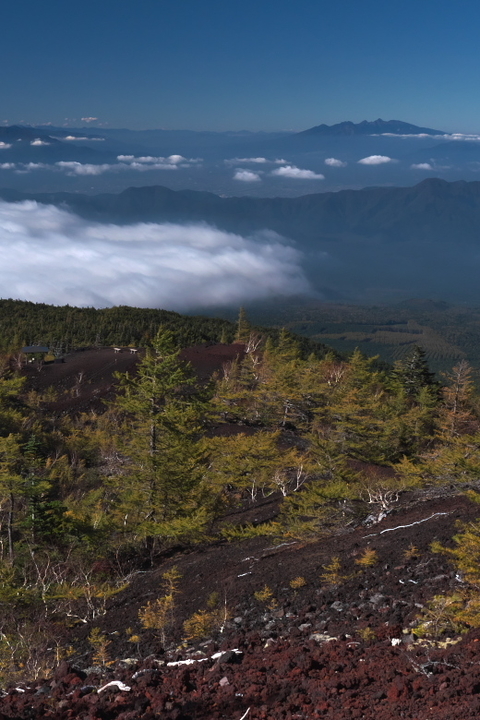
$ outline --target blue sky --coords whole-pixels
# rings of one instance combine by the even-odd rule
[[[400,119],[448,131],[480,132],[480,94],[478,90],[480,5],[473,1],[447,2],[428,0],[388,3],[378,0],[241,0],[84,0],[80,3],[69,0],[25,0],[4,4],[1,17],[2,39],[0,46],[0,121],[83,125],[81,118],[94,117],[111,127],[225,130],[301,130],[323,122],[330,124],[344,120]]]

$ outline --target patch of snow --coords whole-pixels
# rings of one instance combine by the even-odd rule
[[[197,662],[203,662],[209,659],[210,658],[198,658],[196,659],[189,659],[178,661],[172,661],[167,663],[167,666],[171,667],[175,667],[183,665],[189,665],[193,664]]]
[[[102,687],[98,689],[98,693],[99,693],[112,686],[116,686],[121,691],[130,691],[131,689],[132,688],[126,685],[122,682],[118,680],[113,680]]]
[[[235,649],[225,651],[221,651],[214,653],[211,657],[211,659],[217,659],[219,658],[227,652],[232,652],[236,654],[243,654],[241,653],[243,652],[238,649],[234,648]]]
[[[233,649],[230,651],[221,651],[217,652],[210,656],[205,658],[189,659],[185,660],[168,662],[166,666],[173,667],[184,665],[189,665],[198,662],[203,662],[211,659],[215,660],[219,658],[227,652],[232,652],[238,654],[243,654],[239,649]]]

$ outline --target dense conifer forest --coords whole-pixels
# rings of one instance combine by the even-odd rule
[[[23,346],[34,345],[45,345],[57,350],[59,355],[80,347],[121,345],[144,347],[151,344],[160,327],[171,330],[177,343],[181,347],[202,343],[232,343],[237,333],[236,322],[205,316],[188,316],[171,311],[123,306],[100,309],[50,305],[9,299],[5,300],[0,299],[0,350],[13,353]],[[299,335],[296,341],[300,343],[303,355],[312,352],[321,356],[326,352],[326,345]],[[280,331],[270,328],[261,328],[262,335],[277,339]]]
[[[0,385],[0,680],[42,671],[75,650],[68,645],[71,629],[101,616],[109,599],[127,586],[132,573],[151,567],[173,549],[267,535],[274,541],[296,538],[306,542],[371,517],[373,522],[386,513],[401,493],[424,487],[456,486],[476,497],[473,485],[480,471],[480,404],[469,365],[463,359],[437,381],[430,371],[420,347],[392,367],[381,367],[357,350],[347,358],[314,345],[309,348],[288,332],[264,333],[252,328],[242,312],[237,323],[126,308],[101,311],[58,308],[2,301],[14,319],[2,325],[3,354]],[[53,387],[43,394],[29,387],[15,342],[92,343],[100,334],[102,341],[146,346],[134,372],[117,375],[116,397],[100,410],[55,412],[55,403],[66,390]],[[199,382],[192,367],[179,358],[183,345],[214,340],[235,341],[244,349],[208,381]],[[232,512],[270,496],[276,497],[280,509],[274,520],[235,524]],[[469,590],[456,600],[456,623],[468,627],[480,623],[471,603],[478,586],[478,571],[471,567]],[[166,613],[176,588],[173,575],[166,593],[140,615],[144,628]],[[476,562],[480,537],[478,525],[470,527],[468,549],[456,559],[465,566]]]

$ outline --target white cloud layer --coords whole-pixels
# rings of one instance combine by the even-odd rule
[[[325,176],[322,174],[318,174],[311,170],[305,169],[301,169],[295,166],[291,165],[286,165],[272,171],[271,175],[290,178],[295,179],[305,179],[324,180]]]
[[[289,162],[284,159],[277,159],[271,160],[264,157],[252,157],[248,158],[232,158],[224,160],[224,163],[228,165],[249,164],[276,164],[280,165],[285,164]]]
[[[55,138],[55,139],[70,141],[103,141],[106,139],[102,137],[88,137],[78,136],[67,135],[69,136]]]
[[[367,165],[378,165],[392,162],[394,160],[388,156],[378,155],[373,155],[361,159],[357,162],[360,164]]]
[[[381,136],[404,138],[438,139],[445,140],[474,141],[480,141],[480,135],[476,134],[453,133],[449,134],[430,135],[425,133],[415,134],[382,133]],[[372,137],[377,137],[380,135],[372,135]]]
[[[260,174],[247,170],[237,169],[234,175],[233,179],[244,182],[257,182],[261,181]]]
[[[430,138],[439,139],[444,139],[448,137],[448,136],[444,134],[438,135],[433,135],[425,133],[411,134],[387,133],[383,133],[379,134],[372,134],[371,137],[386,137],[409,138],[417,138],[426,139]]]
[[[480,141],[480,135],[476,134],[470,134],[454,133],[450,135],[443,136],[444,138],[452,140],[467,141],[471,141],[476,142]]]
[[[172,155],[167,158],[158,158],[149,156],[141,157],[122,155],[117,157],[122,162],[97,164],[74,161],[59,161],[54,164],[36,163],[3,163],[3,169],[16,169],[16,173],[26,173],[36,169],[42,169],[65,172],[70,176],[97,176],[109,172],[119,172],[127,170],[132,170],[142,172],[156,170],[175,170],[203,162],[201,158],[187,159],[179,155]]]
[[[324,162],[327,166],[334,167],[346,167],[347,163],[336,158],[331,157],[333,158],[326,158]]]
[[[102,307],[121,304],[145,307],[159,307],[180,311],[192,308],[231,304],[237,305],[247,300],[308,292],[310,288],[300,266],[300,254],[282,241],[276,233],[266,231],[254,237],[246,237],[221,231],[206,225],[181,225],[145,223],[123,226],[90,222],[59,208],[27,201],[19,203],[0,202],[0,284],[2,296],[46,303]]]
[[[233,158],[225,160],[225,164],[264,164],[271,162],[264,157],[251,157],[249,158]]]
[[[73,176],[78,175],[83,176],[87,175],[96,176],[104,173],[116,167],[116,165],[104,164],[96,164],[82,163],[75,161],[60,161],[55,164],[55,166],[66,171],[68,175]]]
[[[184,168],[193,165],[203,163],[203,158],[186,158],[178,154],[174,154],[167,157],[144,156],[122,155],[116,157],[122,163],[127,163],[130,168],[141,171],[160,169],[174,170],[180,167]]]
[[[50,145],[50,143],[42,140],[43,139],[37,138],[29,143],[32,146],[45,146]]]
[[[2,141],[0,141],[0,149],[6,149],[11,148],[12,145],[4,142]]]
[[[97,121],[99,119],[96,117],[83,117],[80,119],[84,122],[89,123]]]
[[[29,162],[29,163],[20,164],[16,165],[12,163],[12,164],[16,169],[16,173],[20,174],[29,173],[30,171],[37,170],[48,169],[52,166],[42,163]]]
[[[430,163],[417,163],[419,164],[414,164],[410,165],[411,169],[422,170],[430,171],[434,169]]]

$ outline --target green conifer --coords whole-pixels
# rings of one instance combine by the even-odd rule
[[[204,457],[200,442],[201,421],[206,409],[205,398],[196,384],[196,379],[189,367],[180,361],[171,331],[160,330],[145,357],[140,363],[136,376],[123,376],[120,382],[122,391],[117,400],[117,406],[125,411],[127,420],[122,432],[122,448],[130,462],[126,475],[113,481],[118,496],[117,513],[127,534],[143,539],[149,548],[153,548],[155,538],[172,539],[179,533],[187,536],[189,529],[194,533],[206,518],[199,511],[199,493]]]

